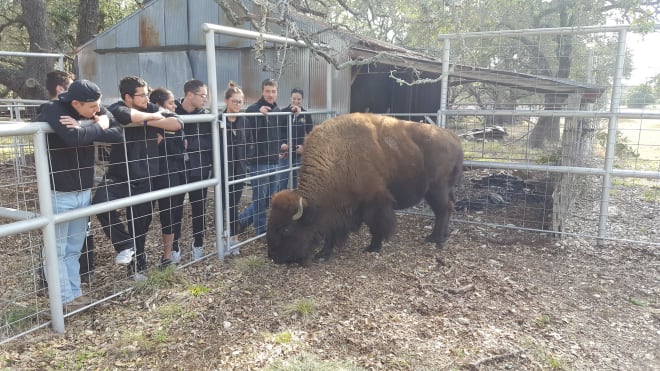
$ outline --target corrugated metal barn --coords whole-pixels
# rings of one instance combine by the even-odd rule
[[[387,52],[388,59],[381,59],[379,63],[355,66],[339,70],[303,46],[283,49],[281,45],[264,42],[264,57],[268,65],[281,67],[282,71],[279,81],[279,105],[286,105],[289,91],[296,86],[305,90],[305,106],[311,109],[331,109],[339,113],[366,111],[377,113],[424,113],[435,112],[440,108],[441,82],[410,86],[398,84],[388,76],[393,69],[403,78],[419,71],[434,79],[442,73],[442,64],[439,60],[383,42],[332,29],[327,25],[298,14],[290,13],[298,28],[315,33],[316,42],[330,46],[334,58],[340,62],[373,57],[381,52]],[[208,82],[204,34],[201,25],[207,23],[256,31],[248,20],[237,26],[214,0],[152,0],[141,9],[79,48],[76,54],[77,72],[80,77],[97,82],[104,92],[104,104],[119,99],[118,82],[123,76],[136,75],[143,77],[152,87],[165,86],[179,96],[183,95],[183,83],[193,77]],[[257,61],[253,49],[257,40],[219,34],[215,36],[218,92],[222,92],[231,79],[243,87],[248,105],[260,98],[260,83],[265,78],[274,76],[272,72],[264,70]],[[543,85],[546,92],[578,92],[582,95],[595,92],[599,96],[603,88],[588,84],[571,83],[530,75],[507,72],[504,86],[540,91]],[[476,69],[472,67],[452,66],[450,74],[450,86],[477,81],[502,85],[502,71]],[[248,0],[243,0],[242,6],[259,19],[266,9]],[[269,27],[272,34],[288,36],[285,30],[274,22],[270,22]],[[276,9],[271,9],[272,15],[271,20],[276,19]]]

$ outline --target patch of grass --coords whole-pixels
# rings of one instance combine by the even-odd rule
[[[651,203],[655,203],[658,197],[658,191],[655,189],[645,189],[643,195],[643,199],[647,202]]]
[[[365,369],[351,363],[350,362],[322,361],[315,355],[307,352],[303,352],[290,359],[282,360],[276,360],[265,369],[268,371],[307,371],[311,370],[318,371],[364,371]]]
[[[152,294],[159,290],[171,288],[178,284],[184,283],[182,279],[176,272],[176,265],[171,265],[163,269],[155,269],[149,272],[147,280],[136,282],[134,286],[134,292],[140,294]]]
[[[548,315],[544,314],[535,318],[534,323],[535,321],[536,326],[543,328],[551,324],[551,319]]]
[[[252,255],[252,256],[241,257],[241,258],[235,260],[235,265],[238,270],[244,273],[252,272],[257,271],[261,269],[267,265],[267,261],[264,257],[256,256]]]
[[[164,343],[168,342],[168,334],[166,330],[162,329],[158,329],[152,333],[151,337],[155,342],[160,343]]]
[[[200,296],[210,291],[210,288],[204,285],[198,284],[194,285],[193,285],[189,288],[189,292],[195,297]]]
[[[36,314],[40,311],[35,307],[14,305],[4,312],[0,314],[0,318],[3,324],[5,324],[13,331],[21,331],[30,328],[36,320]]]
[[[75,357],[76,369],[82,370],[88,368],[85,364],[88,360],[92,360],[105,357],[107,351],[102,349],[100,350],[93,350],[85,349],[78,352]]]
[[[463,358],[467,356],[468,354],[466,350],[462,348],[458,349],[452,349],[451,352],[452,353],[454,357],[461,358]]]
[[[535,160],[536,163],[542,165],[559,165],[561,162],[561,153],[560,151],[556,151],[554,152],[550,152],[546,154],[542,155]]]
[[[276,343],[277,344],[287,344],[291,343],[293,339],[293,335],[288,331],[284,331],[286,332],[281,332],[276,334],[271,338],[272,342]]]
[[[298,315],[302,317],[306,317],[310,315],[314,312],[315,306],[313,299],[301,299],[303,300],[298,300],[286,306],[285,312],[290,315]]]
[[[644,307],[648,306],[648,303],[644,301],[641,299],[634,297],[630,297],[629,299],[630,303],[637,306]]]
[[[546,354],[546,363],[548,367],[552,370],[565,370],[566,366],[564,362],[560,359],[553,355],[548,354],[547,356]]]
[[[172,324],[179,319],[185,320],[197,317],[199,313],[195,311],[183,311],[181,303],[177,302],[173,303],[156,308],[156,312],[158,316],[161,320],[163,327],[169,328]]]

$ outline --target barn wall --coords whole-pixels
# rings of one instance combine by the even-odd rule
[[[142,77],[153,87],[163,86],[172,90],[176,97],[182,96],[184,82],[194,77],[207,82],[207,68],[204,35],[200,27],[205,22],[222,25],[233,26],[221,9],[213,0],[162,0],[150,2],[145,8],[128,17],[117,25],[81,47],[77,55],[79,76],[97,82],[104,93],[102,102],[109,103],[119,100],[118,83],[121,77],[135,75]],[[217,84],[220,96],[231,79],[243,87],[247,104],[255,101],[261,96],[260,84],[263,79],[274,76],[273,72],[265,71],[259,66],[251,49],[255,40],[216,35]],[[311,109],[326,109],[327,62],[314,58],[309,50],[302,48],[287,48],[280,79],[278,104],[282,106],[289,105],[289,91],[294,87],[302,87],[305,92],[305,106]],[[333,108],[340,113],[349,112],[350,92],[350,71],[338,71],[332,70],[333,88],[332,94]],[[267,43],[266,58],[272,66],[279,65],[277,54],[283,51]],[[331,44],[340,51],[345,42],[336,37],[327,36],[322,41]],[[301,27],[320,30],[321,26],[307,20],[301,20]],[[250,2],[245,2],[258,15],[261,9]],[[243,23],[242,28],[251,29],[250,23]],[[223,97],[217,97],[222,107]]]

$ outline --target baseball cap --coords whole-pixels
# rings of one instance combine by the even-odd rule
[[[101,96],[101,91],[99,87],[94,83],[88,80],[75,80],[69,87],[68,91],[64,92],[59,95],[59,100],[65,102],[70,102],[74,100],[82,102],[93,102],[99,100]]]

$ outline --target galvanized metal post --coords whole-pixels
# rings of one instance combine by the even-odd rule
[[[213,122],[210,123],[212,131],[213,167],[214,178],[222,179],[221,164],[220,142],[219,126],[217,125],[217,115],[219,114],[217,76],[216,71],[215,36],[215,31],[206,23],[202,25],[202,29],[205,34],[207,66],[208,86],[210,98],[211,112],[216,118]],[[222,233],[223,229],[223,202],[215,201],[215,208],[216,247],[218,258],[222,260],[225,255],[225,247]],[[228,182],[217,181],[214,186],[216,200],[222,200],[222,194],[228,193]],[[223,192],[223,187],[227,188],[227,192]]]
[[[597,244],[602,245],[607,234],[607,228],[608,212],[610,201],[611,180],[615,154],[618,117],[620,107],[622,87],[621,88],[625,57],[627,29],[624,28],[618,31],[618,47],[616,59],[616,67],[614,77],[612,95],[611,99],[607,141],[605,158],[604,173],[602,180],[601,200],[600,209]]]
[[[442,67],[441,91],[440,104],[440,108],[438,112],[438,117],[437,122],[440,127],[445,128],[446,126],[447,115],[446,112],[447,108],[448,92],[449,67],[450,53],[450,38],[444,38]]]
[[[48,153],[46,135],[45,131],[39,130],[34,134],[34,150],[37,184],[41,215],[49,221],[42,229],[44,244],[44,250],[46,274],[48,284],[48,288],[52,326],[54,331],[60,333],[64,333],[65,329],[64,324],[64,317],[61,296],[61,290],[59,276],[59,269],[58,254],[56,248],[56,240],[52,194],[50,186],[48,161]]]

